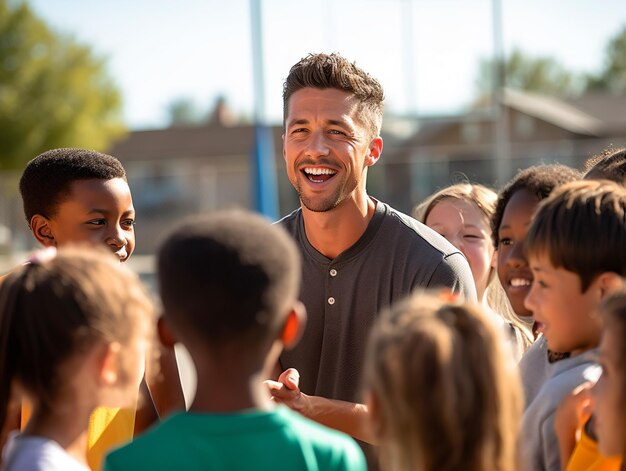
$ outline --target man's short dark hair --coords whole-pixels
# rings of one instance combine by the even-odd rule
[[[498,249],[499,241],[499,230],[505,209],[513,194],[520,190],[526,190],[537,197],[539,201],[544,199],[549,196],[553,189],[563,184],[580,179],[582,175],[576,170],[563,164],[550,164],[548,165],[540,165],[534,166],[521,170],[500,190],[494,214],[491,223],[494,246]]]
[[[364,124],[373,136],[379,136],[382,123],[384,104],[384,93],[381,84],[366,72],[340,55],[334,54],[310,54],[291,67],[289,74],[283,85],[284,121],[287,117],[289,100],[294,93],[304,88],[331,89],[336,89],[353,94],[360,104],[360,110],[364,118]]]
[[[92,150],[73,148],[59,148],[42,153],[28,163],[21,177],[19,186],[23,202],[25,216],[29,224],[34,214],[40,214],[48,218],[54,217],[58,206],[71,190],[71,185],[74,181],[93,179],[108,180],[116,178],[126,179],[126,173],[120,161],[112,156]]]
[[[558,188],[540,204],[526,237],[524,247],[527,255],[536,256],[545,255],[555,268],[562,268],[578,275],[581,281],[581,291],[585,292],[597,276],[605,272],[612,272],[626,277],[626,188],[612,181],[601,180],[599,181],[578,181],[569,183]]]
[[[601,153],[590,158],[586,161],[583,168],[585,173],[584,179],[605,179],[614,181],[622,185],[626,186],[626,148],[609,148]]]
[[[242,342],[242,348],[258,348],[264,341],[272,340],[297,298],[300,280],[300,259],[295,243],[282,227],[270,224],[264,217],[242,210],[230,210],[191,218],[183,222],[166,238],[158,253],[158,267],[159,287],[166,317],[174,328],[194,335],[206,340],[208,345],[219,346],[238,340]]]

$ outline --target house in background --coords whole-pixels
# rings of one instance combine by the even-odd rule
[[[438,188],[466,179],[497,188],[510,179],[517,170],[541,163],[560,163],[580,168],[586,159],[610,146],[621,147],[626,145],[626,96],[588,95],[565,101],[537,94],[508,90],[504,93],[504,107],[505,131],[508,143],[505,155],[500,154],[497,163],[496,126],[493,117],[479,109],[454,118],[423,121],[415,133],[395,147],[384,149],[386,200],[405,212]],[[499,179],[499,166],[504,165],[504,174]]]
[[[230,207],[253,208],[253,180],[251,159],[254,143],[255,129],[252,124],[234,122],[220,100],[207,124],[191,126],[174,126],[162,129],[130,132],[126,138],[116,143],[108,152],[121,160],[127,171],[137,215],[137,252],[142,253],[153,253],[160,237],[177,220],[188,215]],[[281,138],[282,127],[276,125],[272,129],[278,177],[284,173]],[[285,179],[278,181],[281,206],[296,208],[298,203],[296,195],[291,194],[289,182]]]
[[[368,174],[368,193],[408,213],[415,204],[435,190],[464,178],[496,188],[507,180],[519,169],[540,163],[559,162],[579,168],[588,157],[611,145],[626,146],[626,96],[589,95],[567,101],[529,93],[507,90],[504,97],[505,130],[508,142],[506,155],[501,155],[497,161],[495,122],[491,114],[477,109],[455,118],[418,121],[385,116],[382,133],[384,141],[383,156]],[[122,161],[127,170],[138,215],[137,236],[137,253],[153,253],[161,236],[178,219],[190,214],[230,207],[254,208],[251,161],[254,139],[254,125],[232,121],[223,101],[218,103],[209,122],[201,126],[176,126],[163,129],[132,132],[108,151]],[[284,162],[282,158],[281,126],[273,126],[273,133],[280,212],[283,216],[299,206],[297,195],[286,178]]]

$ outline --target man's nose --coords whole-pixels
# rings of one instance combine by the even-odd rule
[[[306,154],[311,157],[315,157],[324,156],[328,154],[329,147],[328,146],[327,139],[323,132],[313,132],[310,137],[307,141]]]

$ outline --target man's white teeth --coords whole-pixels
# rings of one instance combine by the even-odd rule
[[[329,175],[333,175],[337,172],[335,171],[330,169],[324,168],[306,168],[305,167],[304,172],[310,175],[324,175],[322,174]]]
[[[510,280],[510,285],[513,287],[518,287],[529,286],[531,285],[531,281],[527,279],[517,278],[515,278]]]

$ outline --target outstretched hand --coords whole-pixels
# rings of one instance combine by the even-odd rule
[[[299,388],[299,372],[293,368],[289,368],[280,374],[278,381],[266,380],[265,383],[269,390],[273,400],[278,403],[282,403],[305,416],[309,405],[308,396],[301,392]]]
[[[304,394],[299,387],[300,372],[293,368],[289,368],[280,374],[277,381],[268,380],[264,382],[269,389],[273,401],[284,404],[306,417],[326,426],[343,432],[363,441],[375,444],[376,439],[371,432],[369,424],[369,411],[365,405]]]

